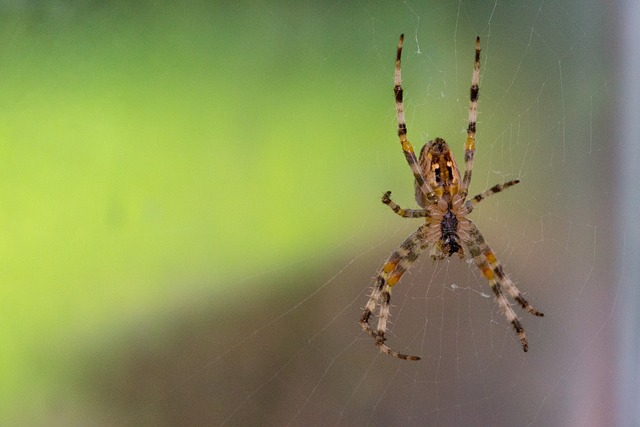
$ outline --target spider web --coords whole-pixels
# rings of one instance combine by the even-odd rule
[[[351,92],[345,106],[337,106],[336,122],[358,129],[374,125],[377,138],[349,141],[359,149],[358,161],[371,165],[370,177],[353,177],[355,187],[367,179],[365,194],[370,205],[363,214],[337,211],[338,215],[358,216],[358,224],[320,254],[292,258],[272,270],[240,275],[230,305],[210,318],[203,315],[188,328],[198,339],[180,341],[171,364],[143,351],[133,364],[146,368],[130,375],[132,384],[162,377],[159,394],[128,411],[121,423],[255,425],[604,425],[613,422],[615,360],[611,356],[621,279],[613,267],[617,254],[611,218],[613,203],[614,92],[609,30],[616,17],[614,8],[603,3],[570,1],[460,2],[399,2],[392,8],[381,5],[360,6],[359,15],[336,18],[344,5],[335,2],[328,12],[318,12],[317,24],[348,26],[353,37],[336,48],[344,50],[347,43],[358,45],[359,74],[366,73],[369,86],[349,86],[342,75],[332,75],[335,85]],[[546,317],[539,319],[517,309],[527,333],[530,350],[524,354],[516,336],[498,309],[489,288],[472,262],[452,258],[435,264],[424,255],[393,290],[389,346],[399,351],[422,356],[419,362],[399,361],[379,353],[357,323],[375,274],[385,259],[420,222],[398,218],[377,200],[383,191],[392,189],[395,201],[405,208],[415,207],[412,178],[397,144],[391,89],[396,39],[404,31],[403,71],[409,138],[417,150],[423,142],[440,135],[450,143],[459,162],[462,157],[475,34],[483,38],[477,149],[471,195],[516,177],[523,183],[483,202],[471,216],[519,288]],[[287,33],[292,50],[310,50],[319,63],[339,61],[295,32],[301,26],[275,6],[260,4],[273,30]],[[382,101],[366,119],[352,114],[360,96],[379,89]],[[163,369],[178,365],[172,375]]]

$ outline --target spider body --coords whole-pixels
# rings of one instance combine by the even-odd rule
[[[507,299],[507,294],[529,313],[542,318],[543,314],[530,305],[515,285],[505,273],[502,265],[486,242],[482,234],[468,216],[476,205],[488,197],[520,182],[516,180],[496,185],[471,198],[467,199],[474,161],[477,107],[479,93],[480,39],[476,38],[475,58],[470,93],[469,116],[464,152],[465,167],[462,179],[451,150],[442,138],[436,138],[423,146],[417,159],[411,143],[407,139],[407,129],[404,112],[400,65],[403,39],[401,34],[397,49],[394,92],[400,144],[408,164],[414,176],[416,202],[422,209],[403,209],[391,200],[391,191],[383,193],[382,202],[387,205],[397,214],[405,218],[424,218],[424,223],[391,254],[376,277],[374,286],[360,319],[361,328],[375,339],[375,345],[382,352],[397,358],[408,360],[420,360],[419,356],[404,355],[387,346],[385,333],[390,313],[391,288],[398,283],[403,275],[417,259],[422,251],[429,248],[433,259],[440,260],[457,253],[462,259],[465,255],[464,246],[491,287],[502,312],[514,328],[525,352],[529,349],[525,331]],[[377,328],[373,329],[369,322],[375,309],[379,307]]]
[[[464,252],[461,246],[458,231],[459,226],[458,213],[462,216],[467,212],[460,212],[460,198],[457,194],[459,190],[460,176],[456,162],[446,142],[441,138],[436,138],[423,146],[420,152],[419,165],[427,183],[441,202],[447,202],[433,205],[431,214],[425,219],[427,223],[439,225],[440,238],[431,254],[432,258],[439,259],[458,253],[462,257]],[[416,202],[423,208],[429,208],[430,202],[424,194],[416,180],[415,187]],[[454,201],[458,202],[454,207]]]
[[[459,252],[461,256],[464,254],[459,243],[459,238],[457,234],[458,228],[458,220],[456,214],[449,208],[444,215],[440,224],[441,228],[441,250],[445,255],[449,256]]]
[[[446,195],[451,198],[459,192],[460,180],[459,170],[451,152],[446,142],[441,138],[437,138],[424,145],[421,150],[419,160],[420,170],[424,175],[429,186],[438,197],[443,197]],[[425,208],[429,203],[416,180],[416,201],[421,207]]]

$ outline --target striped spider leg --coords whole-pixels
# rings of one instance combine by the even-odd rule
[[[382,352],[394,357],[406,360],[419,360],[420,357],[400,353],[387,346],[385,336],[390,313],[391,288],[398,283],[403,275],[417,259],[422,251],[429,248],[432,260],[440,260],[457,253],[461,259],[465,257],[464,246],[491,287],[501,311],[514,328],[525,352],[529,349],[524,329],[507,298],[507,294],[529,313],[542,318],[542,314],[530,304],[506,274],[503,267],[474,223],[467,217],[477,204],[489,197],[519,183],[517,179],[496,185],[467,200],[468,190],[471,180],[475,150],[476,121],[479,91],[480,39],[476,38],[475,58],[470,93],[469,117],[466,142],[464,146],[465,168],[462,181],[457,164],[446,142],[440,138],[435,138],[423,146],[417,159],[411,143],[407,139],[407,129],[404,112],[401,72],[401,55],[403,43],[403,34],[398,42],[394,80],[394,87],[399,141],[408,164],[414,176],[415,197],[420,209],[404,209],[391,200],[391,191],[383,193],[382,202],[390,207],[393,212],[404,218],[424,218],[424,223],[413,233],[390,255],[377,275],[372,291],[359,321],[361,328],[375,340],[376,347]],[[378,321],[375,330],[370,323],[370,318],[378,308]]]

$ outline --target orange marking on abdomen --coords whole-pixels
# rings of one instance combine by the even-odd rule
[[[494,278],[494,274],[492,270],[488,267],[483,267],[482,269],[482,273],[484,277],[488,280],[492,280]]]

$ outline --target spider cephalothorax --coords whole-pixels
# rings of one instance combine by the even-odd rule
[[[462,249],[458,242],[459,242],[458,231],[458,220],[456,215],[449,209],[444,215],[440,224],[442,238],[440,242],[440,248],[444,255],[450,256],[459,251],[461,256],[463,255]]]
[[[496,185],[467,200],[467,196],[472,174],[475,146],[477,104],[479,92],[480,38],[476,39],[475,59],[470,92],[469,119],[464,150],[465,167],[462,181],[453,155],[445,141],[438,137],[423,146],[418,160],[406,136],[407,130],[404,111],[400,66],[403,38],[401,34],[397,49],[394,79],[395,83],[394,90],[400,143],[415,180],[415,198],[421,209],[403,209],[391,200],[390,190],[383,194],[382,201],[397,214],[405,218],[424,218],[425,222],[392,253],[377,276],[371,294],[360,319],[361,328],[375,339],[375,343],[381,352],[406,360],[419,360],[419,357],[402,354],[387,346],[385,333],[389,315],[391,289],[399,280],[424,249],[431,248],[431,258],[439,260],[457,253],[463,258],[465,246],[483,275],[490,285],[502,312],[515,329],[524,351],[529,349],[524,329],[506,297],[507,294],[529,313],[542,317],[542,313],[529,304],[515,285],[505,273],[503,267],[474,223],[467,217],[476,205],[486,198],[518,183],[514,180]],[[373,329],[368,322],[376,308],[379,307],[377,328]]]

